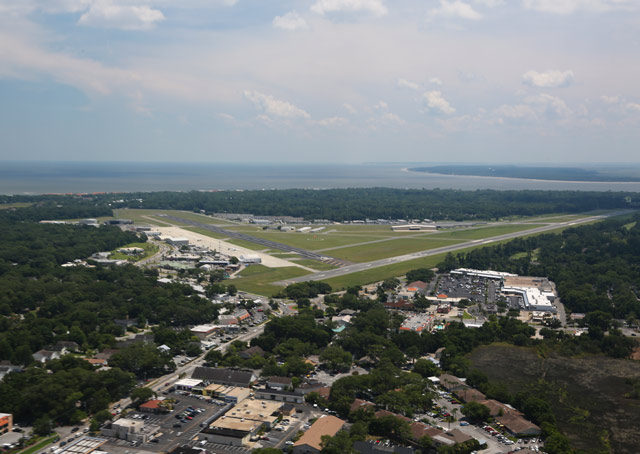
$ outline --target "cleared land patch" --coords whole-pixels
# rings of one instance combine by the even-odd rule
[[[303,269],[296,267],[268,268],[261,265],[253,265],[241,271],[238,278],[226,280],[223,283],[227,285],[231,284],[235,285],[238,289],[243,291],[267,296],[271,296],[278,293],[282,290],[282,286],[273,285],[272,282],[276,281],[283,280],[308,274],[308,272]]]

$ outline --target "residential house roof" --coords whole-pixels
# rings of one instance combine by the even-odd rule
[[[375,409],[375,404],[371,402],[365,400],[359,399],[355,399],[351,405],[350,408],[350,412],[354,412],[360,409],[366,409],[364,410],[371,408],[371,409]]]

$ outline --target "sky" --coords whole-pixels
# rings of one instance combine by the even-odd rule
[[[562,163],[640,163],[640,0],[0,0],[0,160],[223,162],[345,162]]]

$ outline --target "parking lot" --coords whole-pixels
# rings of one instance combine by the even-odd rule
[[[448,297],[457,298],[465,298],[476,303],[484,303],[486,297],[486,302],[493,303],[499,299],[499,285],[494,280],[468,276],[448,275],[442,275],[437,285],[436,293],[445,293]]]

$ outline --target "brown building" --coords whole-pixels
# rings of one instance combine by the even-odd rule
[[[327,415],[329,416],[322,416],[313,423],[313,424],[293,446],[293,454],[318,454],[322,448],[321,443],[322,436],[328,435],[332,437],[341,430],[345,423],[345,421],[333,416]]]

